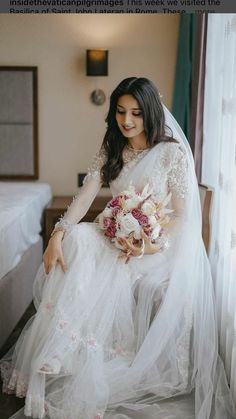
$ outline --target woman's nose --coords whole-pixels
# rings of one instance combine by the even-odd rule
[[[124,116],[124,122],[126,125],[130,125],[132,123],[132,119],[130,114],[128,113],[127,112]]]

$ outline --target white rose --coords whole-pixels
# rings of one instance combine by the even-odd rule
[[[120,231],[123,236],[127,236],[131,233],[133,232],[137,235],[140,231],[140,227],[141,228],[138,222],[133,216],[130,212],[129,214],[123,216],[120,221]]]
[[[119,212],[116,216],[116,219],[117,223],[120,223],[122,219],[124,216],[124,212],[123,211]]]
[[[126,200],[125,201],[123,206],[124,210],[129,211],[137,207],[139,204],[141,200],[142,199],[138,196],[135,196]]]
[[[157,225],[154,229],[151,235],[151,239],[154,240],[158,238],[161,230],[161,227],[158,223]]]
[[[156,212],[156,208],[154,204],[152,202],[148,201],[146,203],[145,201],[141,208],[142,212],[146,215],[148,216],[152,215]]]
[[[106,217],[111,217],[112,216],[112,212],[111,208],[106,207],[103,212],[103,216]]]
[[[153,228],[158,224],[159,225],[155,216],[152,215],[148,217],[148,221],[149,225]]]

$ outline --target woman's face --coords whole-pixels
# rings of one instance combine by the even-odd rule
[[[128,138],[132,138],[144,133],[143,114],[137,101],[132,95],[127,94],[122,96],[118,99],[116,113],[116,120],[120,130],[124,136]]]

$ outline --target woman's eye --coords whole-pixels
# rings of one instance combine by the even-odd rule
[[[142,116],[142,112],[138,111],[140,112],[133,112],[132,115],[137,117]],[[125,111],[123,111],[118,109],[115,111],[119,114],[125,114]]]

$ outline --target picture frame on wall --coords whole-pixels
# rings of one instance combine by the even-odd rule
[[[38,160],[38,70],[36,66],[0,66],[0,163],[0,180],[31,180],[38,179],[39,175]]]

